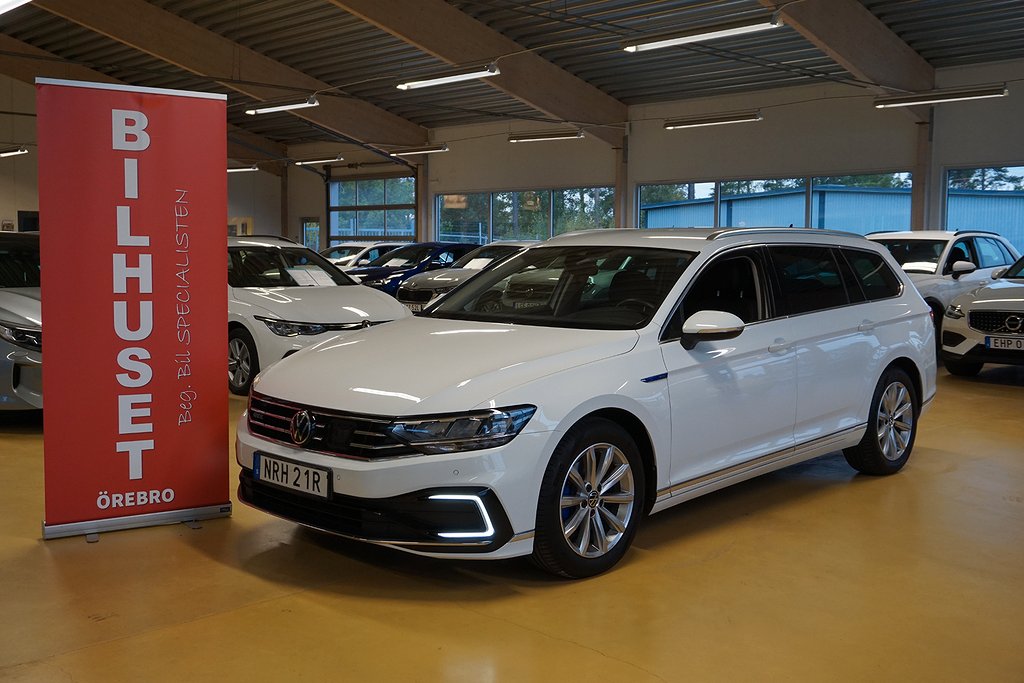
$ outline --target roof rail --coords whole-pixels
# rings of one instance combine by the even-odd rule
[[[978,233],[994,235],[1000,236],[998,232],[987,230],[959,230],[954,232],[954,236],[958,236],[963,234],[974,233]]]
[[[859,238],[864,236],[853,233],[841,231],[812,228],[772,227],[757,227],[755,228],[726,228],[713,232],[707,236],[707,240],[715,240],[720,238],[737,234],[781,234],[797,232],[810,233],[817,235],[826,235]]]
[[[235,235],[235,237],[243,238],[264,239],[274,239],[290,243],[291,244],[299,244],[296,241],[281,235],[265,234],[255,234],[251,235]]]

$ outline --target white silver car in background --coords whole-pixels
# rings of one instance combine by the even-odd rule
[[[1024,258],[1021,258],[989,284],[954,298],[946,310],[942,335],[942,359],[947,370],[953,375],[970,376],[978,374],[985,363],[1024,365]]]
[[[484,268],[511,256],[528,247],[539,243],[534,241],[502,241],[484,245],[470,252],[458,260],[449,268],[421,273],[413,276],[407,280],[399,287],[396,298],[414,313],[421,311],[438,297],[449,292],[463,282],[476,275]],[[495,303],[500,297],[500,292],[495,292]]]
[[[39,237],[37,233],[0,233],[0,410],[21,410],[42,408],[42,347]]]
[[[320,254],[337,267],[344,269],[361,266],[399,247],[406,246],[410,242],[348,242],[335,244],[328,248],[321,251]]]
[[[282,237],[230,237],[228,241],[228,337],[229,388],[234,394],[245,395],[257,373],[273,363],[301,349],[332,337],[340,332],[409,317],[409,311],[390,296],[359,284],[336,268],[317,253]]]

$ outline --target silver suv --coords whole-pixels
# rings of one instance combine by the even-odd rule
[[[928,230],[918,231],[871,233],[867,238],[885,246],[908,275],[932,310],[938,339],[940,335],[944,312],[954,298],[975,288],[989,284],[994,278],[994,273],[1012,264],[1020,255],[1010,242],[996,233],[981,231],[955,231]]]

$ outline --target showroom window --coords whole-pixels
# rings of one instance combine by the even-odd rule
[[[825,229],[842,230],[862,234],[882,230],[905,230],[910,228],[912,174],[905,172],[875,174],[734,180],[709,182],[641,185],[638,189],[638,224],[640,228],[690,227],[808,226]]]
[[[481,244],[498,240],[543,240],[555,235],[571,231],[614,227],[614,187],[583,187],[544,190],[506,191],[489,193],[447,194],[437,196],[437,239],[443,241],[471,242]]]
[[[416,218],[415,177],[402,177],[348,180],[332,180],[328,185],[328,200],[330,207],[330,221],[329,246],[353,239],[386,238],[409,240],[414,239]]]
[[[950,169],[947,173],[946,206],[946,229],[951,230],[987,230],[1003,235],[1020,251],[1024,253],[1024,166],[993,167]]]

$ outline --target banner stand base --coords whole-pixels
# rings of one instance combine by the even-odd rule
[[[112,531],[210,519],[231,516],[232,505],[230,501],[219,505],[185,509],[131,516],[54,525],[47,525],[45,519],[42,524],[42,536],[44,540],[73,536],[88,535]]]

